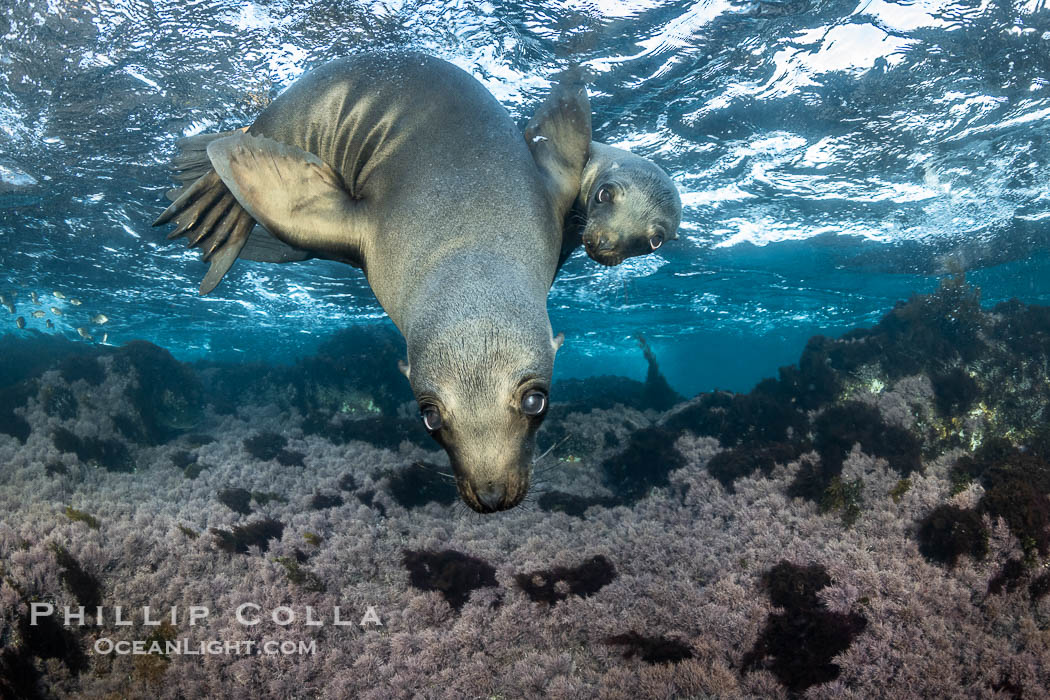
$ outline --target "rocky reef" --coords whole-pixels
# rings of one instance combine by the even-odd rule
[[[286,367],[182,363],[149,342],[91,348],[27,334],[0,338],[6,363],[0,370],[0,698],[67,697],[452,697],[1042,697],[1050,676],[1050,309],[1012,301],[984,309],[977,290],[960,278],[947,278],[936,293],[901,302],[873,327],[809,340],[798,361],[744,394],[711,391],[686,400],[669,387],[644,339],[639,345],[651,367],[644,382],[609,376],[559,382],[538,442],[551,451],[535,465],[534,499],[511,511],[481,518],[459,506],[444,455],[417,424],[411,395],[393,360],[404,352],[397,336],[360,328],[335,334],[316,355]],[[190,654],[165,651],[173,640],[315,643],[310,653]],[[149,642],[143,654],[98,653],[99,639]],[[94,618],[95,607],[133,611],[129,627]],[[244,602],[259,606],[262,623],[244,627],[233,613]],[[141,607],[180,612],[162,624],[146,625]],[[87,624],[64,625],[63,607],[87,607]],[[60,611],[32,626],[30,607],[43,602]],[[277,625],[267,612],[291,608],[298,622]],[[188,606],[209,607],[208,618],[189,623]],[[351,624],[333,623],[335,606]]]

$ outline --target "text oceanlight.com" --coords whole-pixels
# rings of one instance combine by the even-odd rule
[[[195,643],[187,639],[148,642],[141,640],[129,641],[123,640],[117,641],[104,637],[97,640],[93,646],[96,654],[141,655],[152,654],[192,656],[197,655],[220,655],[224,654],[245,655],[263,654],[268,655],[303,655],[316,653],[316,641],[267,640],[260,642],[252,640],[228,641],[207,641]]]

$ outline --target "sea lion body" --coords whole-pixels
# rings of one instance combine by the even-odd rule
[[[651,161],[628,151],[593,141],[590,145],[590,156],[582,175],[579,193],[571,211],[565,222],[563,244],[559,267],[578,246],[584,246],[589,257],[606,266],[619,265],[625,258],[648,254],[661,247],[665,241],[676,239],[682,213],[680,197],[674,184],[664,171]]]
[[[307,73],[267,106],[249,128],[187,142],[175,164],[184,187],[170,194],[175,201],[156,223],[177,222],[173,236],[186,235],[213,261],[201,293],[210,291],[238,256],[279,262],[321,256],[361,266],[376,297],[407,340],[408,362],[404,367],[431,434],[448,452],[462,499],[476,511],[490,512],[516,506],[528,489],[535,434],[545,411],[556,349],[546,309],[546,297],[557,268],[562,220],[577,189],[590,138],[590,114],[585,91],[566,85],[533,126],[548,143],[537,149],[528,147],[506,110],[479,82],[452,64],[420,54],[368,54],[334,61]],[[256,221],[267,228],[251,233]]]

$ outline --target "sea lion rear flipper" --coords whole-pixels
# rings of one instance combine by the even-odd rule
[[[340,176],[317,156],[297,147],[280,143],[266,137],[240,133],[209,142],[206,151],[217,174],[239,204],[281,242],[293,248],[353,262],[361,260],[362,242],[369,229],[368,219],[361,210],[365,202],[353,199],[344,187]]]
[[[559,221],[565,216],[580,191],[582,173],[588,159],[591,139],[591,110],[581,71],[576,67],[563,73],[560,81],[530,120],[525,131],[526,142],[545,180]]]

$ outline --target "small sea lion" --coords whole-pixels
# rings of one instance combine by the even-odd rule
[[[322,257],[361,267],[376,297],[407,340],[407,362],[401,365],[417,399],[424,428],[448,452],[462,501],[482,514],[507,509],[522,501],[529,487],[536,432],[546,413],[554,359],[562,338],[553,336],[545,304],[562,248],[561,225],[578,192],[590,142],[590,108],[585,89],[573,73],[568,73],[530,122],[527,131],[538,139],[527,148],[506,109],[473,77],[448,62],[419,54],[363,54],[329,63],[306,73],[265,108],[250,128],[183,139],[173,165],[182,187],[168,194],[174,201],[154,224],[177,223],[169,237],[186,236],[212,264],[199,290],[205,294],[215,287],[238,257],[279,263]]]
[[[665,172],[652,161],[624,150],[593,141],[589,151],[590,155],[582,177],[581,188],[573,207],[566,219],[561,264],[580,245],[584,246],[590,258],[606,266],[618,265],[629,257],[644,255],[659,249],[665,242],[676,239],[682,212],[680,196],[673,182]]]

